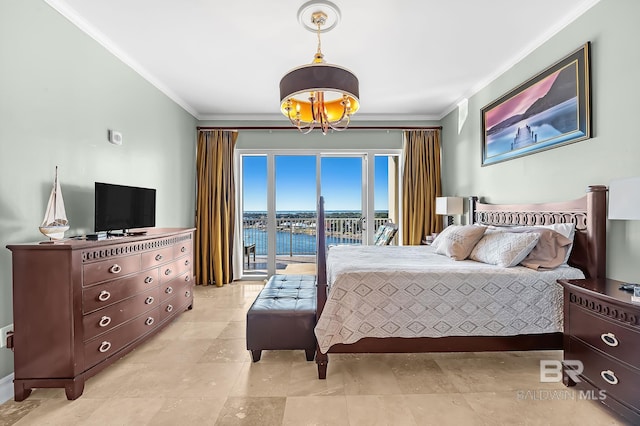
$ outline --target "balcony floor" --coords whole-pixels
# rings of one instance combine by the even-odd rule
[[[315,274],[315,255],[303,255],[299,256],[279,255],[276,258],[276,274],[283,274],[287,273],[292,274]],[[248,266],[247,264],[246,255],[244,258],[244,273],[245,277],[253,277],[267,274],[267,256],[261,255],[256,255],[254,262],[252,255]]]

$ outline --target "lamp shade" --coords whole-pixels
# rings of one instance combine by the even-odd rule
[[[609,197],[608,218],[615,220],[640,220],[640,177],[633,177],[631,178],[616,179],[610,182],[609,189]]]
[[[457,215],[463,213],[463,199],[460,197],[436,197],[436,214],[443,215]]]

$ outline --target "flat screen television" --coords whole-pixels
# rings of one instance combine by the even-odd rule
[[[122,231],[126,233],[129,229],[151,227],[155,227],[156,195],[156,190],[152,189],[96,182],[95,187],[95,231]]]

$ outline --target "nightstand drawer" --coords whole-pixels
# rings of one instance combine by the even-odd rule
[[[570,349],[565,351],[565,360],[578,360],[583,363],[584,369],[582,376],[592,383],[598,388],[607,392],[607,397],[613,397],[628,404],[637,409],[640,408],[640,371],[636,370],[605,355],[595,350],[577,339],[570,338]]]
[[[640,333],[639,331],[611,321],[600,315],[591,313],[574,305],[570,305],[570,311],[568,329],[572,336],[580,339],[594,347],[617,359],[625,362],[636,368],[640,368],[640,357],[638,357],[638,342],[640,342]]]

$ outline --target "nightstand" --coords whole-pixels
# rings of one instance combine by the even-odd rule
[[[579,377],[580,381],[574,381],[565,374],[564,379],[566,386],[575,386],[581,391],[585,391],[581,395],[593,395],[611,409],[636,424],[640,424],[640,304],[631,303],[631,293],[619,289],[622,282],[609,279],[583,279],[579,280],[558,280],[564,289],[564,359],[583,362],[583,370]]]

